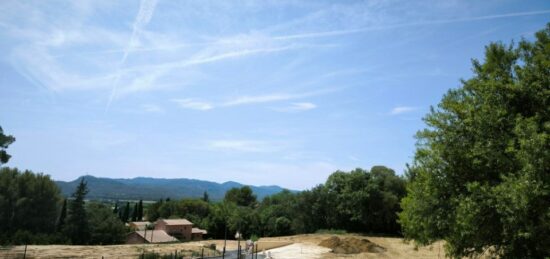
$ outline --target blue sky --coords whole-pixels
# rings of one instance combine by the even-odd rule
[[[141,176],[172,178],[194,178],[221,182],[230,180],[257,185],[275,184],[294,189],[307,189],[324,182],[329,174],[338,169],[369,168],[374,165],[386,165],[401,174],[414,155],[414,133],[425,126],[421,119],[448,89],[460,86],[459,79],[471,76],[471,58],[481,58],[485,45],[490,42],[529,39],[550,20],[550,1],[187,1],[4,1],[0,2],[0,91],[0,126],[18,139],[8,150],[13,157],[7,165],[45,173],[58,180],[71,180],[83,174],[122,178]]]

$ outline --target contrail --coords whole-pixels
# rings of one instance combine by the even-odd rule
[[[113,83],[111,94],[107,103],[106,107],[106,111],[108,110],[112,102],[116,96],[117,88],[121,76],[120,69],[125,63],[129,54],[133,49],[136,42],[137,37],[142,28],[147,25],[150,21],[154,13],[158,0],[142,0],[140,3],[140,7],[137,15],[134,21],[132,33],[130,40],[127,46],[124,50],[122,58],[117,66],[117,71]]]
[[[466,22],[497,19],[513,17],[530,16],[536,15],[549,14],[550,10],[544,10],[540,11],[521,12],[502,14],[482,16],[451,19],[441,20],[423,21],[419,22],[405,23],[383,26],[367,27],[345,30],[339,30],[319,32],[308,33],[289,35],[276,36],[272,39],[279,40],[286,40],[310,38],[327,37],[351,34],[364,32],[368,31],[390,29],[408,27],[427,25],[446,24],[453,23]]]

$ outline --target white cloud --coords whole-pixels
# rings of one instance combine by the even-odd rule
[[[398,107],[394,107],[390,112],[391,115],[397,115],[412,112],[418,110],[418,108],[417,107],[403,106],[396,106]]]
[[[223,103],[221,106],[233,106],[250,104],[265,103],[298,99],[319,95],[325,94],[336,91],[338,89],[325,89],[321,90],[307,92],[288,94],[287,93],[279,94],[260,95],[246,96],[242,96],[231,99]],[[295,103],[294,108],[311,109],[317,107],[311,103]]]
[[[243,96],[237,97],[224,103],[223,106],[233,106],[249,104],[265,103],[270,102],[280,101],[294,99],[302,97],[300,96],[302,95],[280,94],[270,94],[272,95],[267,95],[247,96]]]
[[[227,34],[189,36],[169,25],[155,27],[155,31],[146,30],[148,24],[152,21],[156,8],[168,3],[157,4],[157,0],[141,0],[137,14],[129,14],[130,21],[124,20],[128,17],[123,12],[116,24],[128,24],[129,28],[105,26],[103,21],[98,23],[94,18],[109,13],[116,13],[111,10],[122,7],[115,3],[91,1],[87,2],[79,1],[67,12],[56,12],[47,5],[4,1],[0,6],[9,11],[0,20],[0,24],[4,29],[2,36],[6,35],[5,41],[15,40],[14,51],[7,55],[18,67],[18,71],[35,83],[56,91],[67,90],[95,90],[110,91],[109,102],[122,95],[162,88],[176,81],[180,83],[191,79],[180,75],[183,68],[258,55],[275,53],[313,46],[315,42],[302,40],[309,38],[337,36],[375,30],[424,25],[474,21],[548,14],[550,10],[543,10],[450,19],[428,20],[398,19],[383,10],[390,5],[383,2],[373,2],[357,4],[306,4],[303,8],[309,9],[309,14],[302,18],[291,17],[288,22],[269,27],[249,29],[245,33],[233,30]],[[186,9],[197,12],[189,15],[210,15],[218,20],[210,21],[224,27],[227,22],[240,22],[232,19],[226,21],[222,16],[228,14],[212,11],[219,8],[227,13],[232,5],[209,3]],[[289,100],[282,96],[273,96],[254,99],[248,95],[228,102],[228,106],[250,103],[269,102],[273,97],[277,100]],[[273,4],[294,6],[302,4]],[[252,5],[261,10],[263,5]]]
[[[477,21],[499,19],[517,17],[541,15],[550,13],[550,10],[541,10],[539,11],[520,12],[501,14],[467,17],[452,19],[431,20],[407,22],[391,24],[383,24],[371,26],[354,28],[353,29],[333,30],[313,32],[309,32],[276,36],[273,37],[274,40],[292,40],[325,37],[331,37],[351,34],[362,33],[375,30],[384,30],[409,27],[418,26],[430,25],[447,24]]]
[[[269,143],[263,141],[243,140],[216,140],[208,142],[208,146],[209,148],[214,150],[225,151],[252,152],[266,152],[274,150],[274,146]]]
[[[178,104],[180,107],[188,109],[199,110],[204,111],[213,109],[214,107],[211,103],[200,101],[199,101],[192,99],[173,99],[172,101]]]
[[[153,104],[145,104],[141,107],[147,112],[154,113],[159,113],[164,112],[164,108],[163,110],[160,106]]]
[[[311,110],[317,108],[317,105],[314,104],[309,102],[302,102],[298,103],[293,103],[287,107],[273,108],[273,110],[283,112],[295,112]]]
[[[172,99],[172,101],[177,103],[180,107],[184,108],[200,110],[210,110],[216,108],[229,107],[276,102],[304,98],[327,93],[335,91],[335,89],[325,89],[316,91],[293,94],[286,94],[278,93],[280,94],[257,95],[249,95],[234,97],[222,102],[215,102],[199,101],[191,98],[183,99]],[[293,111],[302,111],[314,109],[318,106],[309,102],[300,102],[298,103],[293,103],[291,106],[278,109],[276,108],[273,110],[290,112]]]
[[[136,17],[133,25],[133,29],[131,37],[124,51],[124,53],[118,65],[116,75],[113,81],[112,87],[111,94],[106,105],[106,109],[108,109],[112,102],[114,98],[116,98],[118,84],[120,80],[121,75],[122,74],[118,72],[125,63],[131,50],[137,45],[137,39],[138,35],[144,26],[146,26],[150,21],[156,7],[157,1],[155,0],[142,0],[140,3],[140,8]]]

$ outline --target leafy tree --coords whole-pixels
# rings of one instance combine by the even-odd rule
[[[5,135],[3,131],[2,127],[0,127],[0,166],[3,164],[8,162],[11,156],[4,150],[8,148],[8,146],[11,144],[15,141],[15,138],[13,136],[9,135]]]
[[[281,236],[284,235],[288,235],[292,233],[291,226],[291,222],[288,218],[284,217],[278,217],[275,221],[275,235]]]
[[[428,127],[417,134],[418,145],[413,164],[408,171],[410,182],[407,196],[401,203],[403,211],[399,216],[405,236],[424,246],[442,238],[447,241],[446,252],[453,257],[473,256],[489,251],[502,258],[542,258],[550,255],[550,145],[550,23],[545,29],[537,33],[535,42],[521,41],[518,47],[495,43],[486,46],[484,63],[473,59],[473,78],[462,81],[462,87],[451,90],[445,95],[437,108],[432,108],[430,113],[424,119]]]
[[[120,221],[115,214],[113,214],[110,208],[102,204],[93,202],[87,205],[86,207],[88,214],[88,223],[90,227],[90,237],[89,244],[106,245],[124,243],[127,232],[128,232],[123,222]]]
[[[49,242],[44,235],[55,232],[60,197],[59,190],[53,181],[47,175],[39,174],[35,174],[29,171],[22,172],[14,168],[0,167],[0,243],[40,243]],[[28,236],[24,233],[32,233]]]
[[[320,186],[314,189],[316,201],[314,201],[312,209],[313,211],[312,215],[318,215],[320,222],[318,228],[338,228],[350,231],[357,231],[377,233],[396,234],[400,231],[397,221],[396,213],[400,211],[399,200],[405,195],[405,180],[400,177],[396,176],[394,171],[388,168],[381,166],[374,166],[370,172],[359,168],[348,172],[338,171],[329,176],[324,186]]]
[[[257,200],[256,199],[256,195],[254,195],[252,189],[248,186],[244,186],[240,188],[233,188],[227,191],[225,195],[224,200],[228,202],[232,202],[240,206],[251,206],[255,204]]]
[[[69,208],[67,217],[64,229],[67,237],[71,239],[72,244],[79,245],[87,244],[90,239],[90,229],[88,224],[88,220],[87,213],[85,207],[85,197],[88,192],[87,184],[83,178],[72,195],[72,199],[69,204]]]
[[[163,201],[162,199],[157,202],[154,203],[149,206],[148,207],[146,212],[147,218],[150,221],[156,221],[160,216],[159,210],[163,203]]]
[[[209,236],[222,239],[224,238],[227,229],[228,234],[228,238],[232,238],[232,234],[235,230],[229,229],[229,218],[238,207],[233,203],[221,202],[210,205],[211,209],[206,221],[207,225],[205,227],[207,228]]]

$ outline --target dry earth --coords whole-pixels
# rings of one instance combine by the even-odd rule
[[[351,234],[342,235],[320,234],[301,235],[267,238],[260,239],[259,244],[260,251],[268,249],[274,259],[286,258],[290,259],[295,258],[311,259],[316,258],[326,259],[331,258],[426,258],[444,258],[443,242],[439,242],[431,246],[416,248],[411,244],[404,243],[402,238],[376,237],[370,237]],[[66,246],[62,245],[32,246],[27,246],[27,258],[97,258],[137,258],[143,251],[170,254],[178,250],[178,254],[192,250],[197,252],[211,244],[216,244],[218,251],[223,248],[224,240],[205,240],[207,241],[169,244],[125,245],[103,246]],[[318,245],[323,241],[335,236],[343,239],[346,238],[367,239],[374,244],[385,249],[374,252],[365,252],[357,254],[340,254],[332,253],[331,249]],[[18,246],[7,250],[0,250],[0,258],[16,258],[16,254],[22,254],[24,247]],[[233,250],[237,248],[237,241],[227,241],[227,250]],[[209,251],[205,249],[205,256]]]
[[[371,237],[352,234],[339,235],[323,234],[308,234],[304,235],[288,236],[283,237],[265,238],[260,239],[260,241],[287,241],[292,242],[296,245],[287,246],[271,250],[272,255],[274,259],[285,258],[297,258],[312,259],[321,258],[325,259],[332,258],[362,258],[366,259],[371,258],[409,258],[413,259],[418,258],[426,259],[433,258],[444,258],[443,242],[438,242],[430,246],[416,248],[413,244],[405,243],[402,238],[380,237]],[[322,242],[335,236],[342,238],[347,238],[366,239],[375,244],[385,249],[385,251],[371,252],[366,252],[355,254],[342,254],[332,253],[331,249],[318,245]]]

